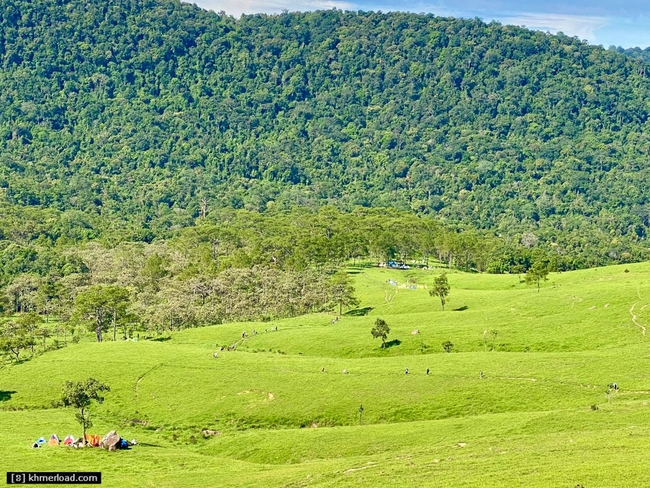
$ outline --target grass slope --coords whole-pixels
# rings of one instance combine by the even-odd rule
[[[355,486],[360,485],[541,487],[572,486],[643,486],[650,473],[645,454],[650,446],[650,382],[647,377],[650,361],[644,330],[650,310],[650,263],[553,274],[540,291],[519,283],[518,277],[450,273],[451,299],[445,312],[427,290],[437,271],[401,271],[372,268],[354,270],[362,308],[371,307],[366,315],[347,314],[334,324],[333,316],[317,314],[269,323],[231,324],[183,331],[162,342],[82,342],[0,371],[0,465],[6,470],[101,470],[107,484],[125,483],[146,486],[205,486],[208,481],[228,486]],[[52,407],[64,381],[93,375],[113,388],[105,404],[95,408],[95,432],[102,434],[115,427],[123,436],[138,439],[141,445],[125,453],[57,448],[29,449],[38,436],[79,434],[71,410]],[[381,349],[369,330],[378,316],[390,324],[389,348]],[[238,342],[237,350],[211,356],[218,346]],[[622,388],[608,401],[605,389],[614,380]],[[454,345],[453,353],[445,353],[440,344],[449,339]],[[203,429],[219,430],[219,435],[203,438]],[[364,413],[360,424],[357,408],[363,403]],[[250,336],[241,342],[243,330]]]

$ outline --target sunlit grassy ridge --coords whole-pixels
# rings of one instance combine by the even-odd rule
[[[650,310],[649,264],[638,264],[551,275],[539,292],[511,275],[450,274],[451,297],[444,313],[427,288],[439,271],[401,271],[372,268],[353,269],[364,315],[355,311],[332,324],[333,315],[314,315],[266,323],[238,323],[182,331],[166,341],[85,343],[50,352],[25,363],[0,370],[0,462],[4,469],[102,470],[107,483],[136,483],[146,486],[205,486],[211,482],[241,487],[257,484],[300,486],[394,485],[429,486],[643,486],[650,472],[644,455],[650,446],[650,356],[644,332]],[[124,436],[144,443],[128,452],[72,451],[62,448],[29,449],[38,436],[78,434],[72,411],[52,407],[65,380],[94,376],[112,387],[105,404],[96,408],[94,432],[103,433],[115,428]],[[369,332],[378,316],[390,324],[389,347],[383,350]],[[615,380],[621,389],[608,400],[605,390]],[[448,340],[455,344],[452,353],[444,352],[441,343]],[[237,342],[237,351],[213,352]],[[217,430],[221,434],[203,438],[203,429]]]

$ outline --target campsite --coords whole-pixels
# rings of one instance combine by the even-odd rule
[[[647,376],[650,360],[645,329],[650,311],[650,264],[632,264],[550,274],[539,290],[514,276],[448,272],[451,289],[444,313],[438,300],[427,292],[444,269],[412,269],[408,277],[419,285],[404,287],[406,271],[369,265],[349,267],[360,303],[358,308],[346,311],[333,323],[334,314],[317,313],[271,322],[229,323],[174,332],[163,341],[94,341],[93,337],[0,370],[0,457],[6,470],[100,470],[106,483],[138,484],[142,486],[204,486],[207,478],[226,486],[248,486],[261,483],[271,486],[516,486],[642,486],[650,471],[645,454],[650,446],[650,384]],[[63,382],[90,376],[111,386],[102,404],[93,405],[93,433],[117,430],[124,439],[138,439],[138,445],[125,452],[48,446],[32,450],[34,439],[56,432],[80,436],[73,409],[57,405]],[[369,333],[378,317],[391,326],[385,348]],[[219,345],[235,343],[236,349],[213,356]],[[447,341],[454,345],[448,353],[441,345]],[[613,381],[619,388],[607,394]]]

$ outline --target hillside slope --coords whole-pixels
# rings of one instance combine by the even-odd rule
[[[366,315],[348,314],[332,325],[332,315],[316,314],[268,323],[236,323],[181,331],[162,341],[79,343],[0,370],[0,456],[5,470],[59,470],[102,471],[105,484],[176,487],[205,486],[207,478],[225,486],[403,486],[472,487],[643,486],[649,474],[646,452],[650,445],[650,391],[647,374],[650,361],[645,331],[650,315],[648,263],[554,274],[539,292],[511,275],[450,274],[451,296],[445,312],[427,292],[437,272],[365,269],[354,275]],[[39,436],[79,434],[73,411],[56,405],[63,382],[92,376],[112,386],[104,404],[93,408],[94,432],[103,433],[113,429],[141,444],[128,451],[73,450],[62,447],[29,448]],[[369,332],[377,317],[391,325],[386,349]],[[398,283],[390,300],[386,300],[387,278]],[[445,353],[440,343],[448,340],[455,344],[451,353]],[[620,389],[607,397],[607,385],[616,381]],[[236,341],[238,350],[212,353]],[[242,343],[242,330],[250,334]]]
[[[270,16],[245,16],[237,20],[171,0],[52,1],[7,0],[0,12],[0,192],[13,204],[53,207],[133,220],[142,225],[189,225],[202,207],[230,206],[257,209],[331,203],[350,209],[356,205],[391,206],[431,213],[509,235],[536,228],[543,237],[583,227],[609,235],[645,238],[650,216],[645,187],[650,181],[648,123],[650,83],[641,64],[619,53],[584,44],[577,39],[482,22],[400,13],[383,14],[328,11]]]

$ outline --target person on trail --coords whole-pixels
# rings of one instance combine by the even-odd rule
[[[325,367],[322,367],[321,372],[324,373],[325,373]]]
[[[479,379],[482,379],[483,377],[483,373],[481,370],[479,373]]]
[[[409,373],[409,371],[407,367],[405,370],[405,374],[408,375]]]
[[[428,376],[430,372],[430,370],[428,367],[426,370],[426,375]]]
[[[345,367],[343,370],[343,374],[347,374],[347,370]]]
[[[618,390],[618,387],[616,382],[615,381],[612,385],[612,386],[614,390]]]

